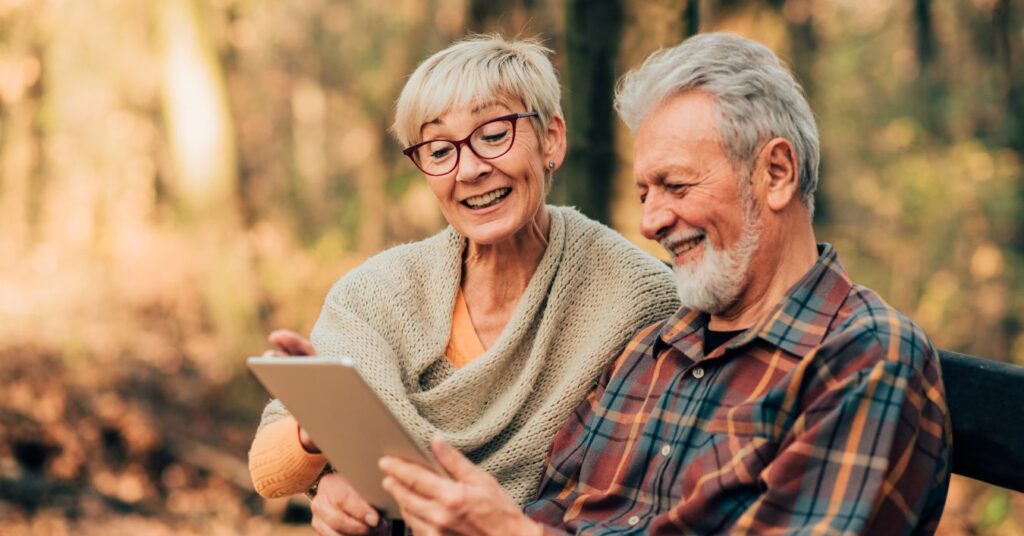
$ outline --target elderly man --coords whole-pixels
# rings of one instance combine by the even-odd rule
[[[394,458],[382,459],[386,487],[402,506],[404,518],[416,533],[519,534],[550,532],[611,533],[713,533],[902,534],[934,531],[941,514],[949,481],[951,434],[936,351],[921,329],[870,290],[851,282],[831,245],[816,243],[811,223],[819,154],[816,126],[800,88],[775,55],[760,44],[733,35],[705,33],[654,55],[620,83],[616,108],[635,133],[635,179],[642,208],[643,235],[662,244],[673,256],[683,307],[671,318],[642,330],[556,437],[537,499],[522,514],[495,481],[437,438],[432,447],[450,479]]]

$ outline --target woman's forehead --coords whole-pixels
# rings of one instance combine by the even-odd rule
[[[430,127],[442,127],[449,126],[455,120],[467,116],[476,120],[482,120],[498,112],[507,113],[513,111],[516,106],[516,99],[512,99],[500,97],[495,97],[477,102],[450,106],[436,116],[425,121],[421,124],[420,131],[422,135]],[[522,103],[517,106],[522,108]]]

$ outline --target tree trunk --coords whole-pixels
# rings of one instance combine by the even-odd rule
[[[164,59],[163,84],[163,110],[175,176],[175,192],[179,197],[186,212],[191,215],[236,216],[236,161],[234,135],[223,77],[217,56],[203,23],[199,7],[194,0],[162,0],[159,12],[159,22]]]
[[[1021,69],[1021,35],[1024,35],[1024,26],[1021,15],[1012,11],[1013,6],[1009,0],[999,0],[993,10],[993,26],[996,43],[997,56],[1001,64],[999,69],[1003,78],[1004,93],[1009,113],[1006,119],[1011,122],[1007,127],[1007,140],[1009,145],[1024,158],[1024,73]]]
[[[686,5],[683,12],[683,39],[687,38],[697,34],[700,30],[700,4],[699,0],[686,0]]]
[[[931,134],[941,140],[949,140],[947,120],[947,82],[942,75],[942,67],[939,61],[939,51],[934,28],[931,0],[915,0],[913,13],[915,25],[916,49],[920,73],[916,80],[915,93],[924,97],[915,101],[917,103],[915,113],[921,123]]]
[[[993,8],[992,15],[992,22],[998,68],[1002,80],[1003,92],[1007,105],[1006,123],[1004,128],[1007,145],[1015,151],[1024,162],[1024,75],[1021,71],[1021,60],[1020,37],[1024,32],[1024,16],[1014,11],[1009,0],[999,0]],[[1024,216],[1019,215],[1014,229],[1013,248],[1024,257]],[[1017,192],[1018,202],[1024,206],[1024,176],[1018,179]]]
[[[585,214],[601,222],[609,223],[616,163],[614,142],[615,124],[613,105],[616,60],[618,55],[622,13],[618,0],[569,0],[566,6],[565,31],[569,97],[566,102],[568,131],[568,150],[567,165],[555,180],[566,203],[577,207]]]
[[[788,41],[789,55],[788,60],[794,76],[803,89],[805,95],[813,110],[818,91],[814,73],[814,61],[819,55],[818,37],[815,31],[813,18],[814,10],[812,0],[775,0],[773,5],[780,13],[785,23]],[[814,219],[816,224],[820,226],[827,223],[830,213],[829,201],[820,188],[816,193]],[[823,156],[819,168],[819,174],[823,175],[825,164]]]
[[[471,32],[482,33],[497,32],[509,38],[521,35],[530,35],[536,32],[530,32],[528,26],[538,23],[533,16],[537,7],[538,0],[471,0],[468,5],[467,27]]]

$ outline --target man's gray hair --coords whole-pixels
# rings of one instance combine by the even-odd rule
[[[704,91],[714,98],[719,115],[719,126],[723,141],[723,148],[737,170],[749,171],[757,152],[765,142],[774,137],[784,137],[794,145],[798,157],[799,195],[813,217],[814,195],[818,183],[819,147],[818,133],[813,114],[800,86],[789,71],[772,51],[760,43],[729,33],[708,33],[694,36],[674,47],[661,50],[653,54],[638,68],[629,72],[620,80],[616,89],[616,110],[631,130],[636,131],[650,113],[668,98],[689,91]],[[744,183],[740,191],[748,191]]]

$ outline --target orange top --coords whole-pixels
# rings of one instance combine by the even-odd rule
[[[481,342],[473,325],[461,287],[457,293],[452,318],[452,324],[450,338],[445,353],[446,358],[456,368],[460,368],[468,364],[484,354],[486,350]]]
[[[249,469],[256,491],[264,497],[273,498],[304,492],[322,471],[327,459],[321,454],[312,454],[304,450],[298,438],[298,424],[292,416],[265,426],[255,437],[249,453]],[[454,367],[460,368],[474,361],[486,351],[475,330],[461,289],[459,289],[454,306],[450,338],[444,355]]]

